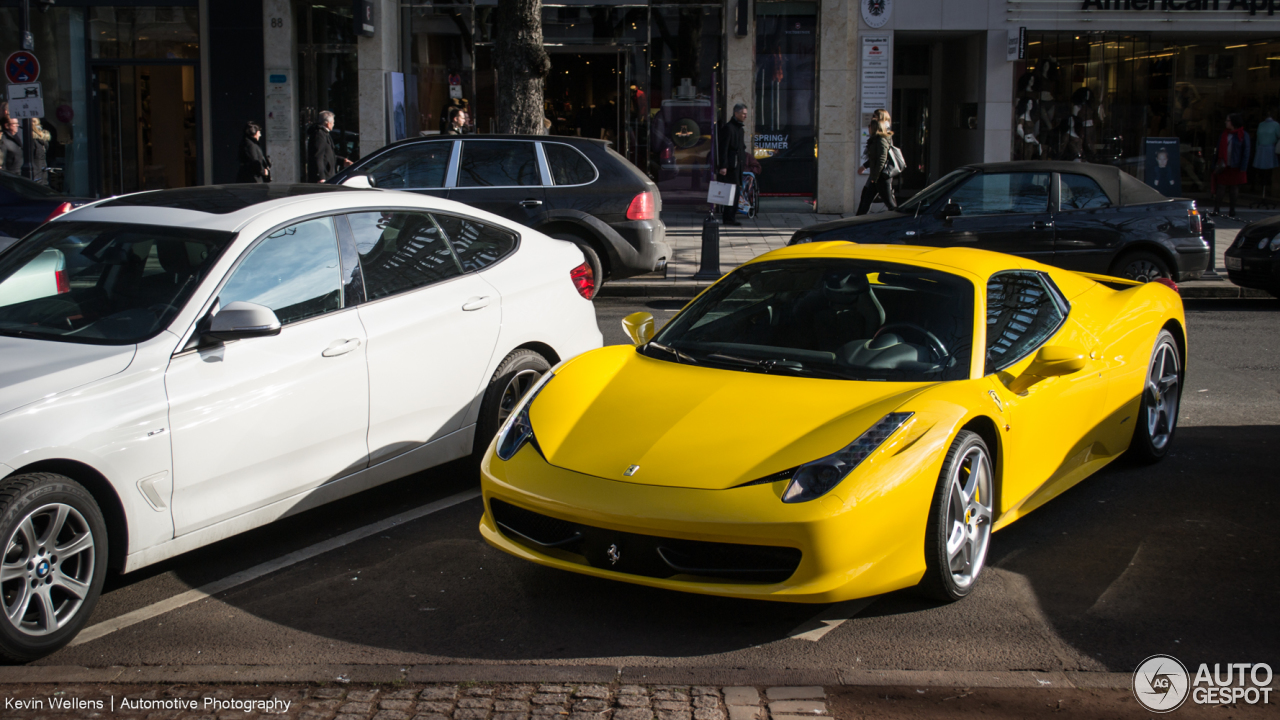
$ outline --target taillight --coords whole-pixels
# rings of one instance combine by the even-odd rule
[[[1176,293],[1180,293],[1179,289],[1176,283],[1171,279],[1161,277],[1163,278],[1157,278],[1152,281],[1166,286],[1173,290]]]
[[[1190,232],[1197,236],[1201,235],[1203,230],[1201,217],[1196,208],[1193,207],[1188,210],[1189,220],[1189,226]]]
[[[596,286],[596,281],[594,277],[594,273],[589,263],[585,262],[570,271],[570,278],[579,294],[585,299],[591,300],[594,294]]]
[[[69,202],[60,203],[43,222],[49,222],[57,217],[73,210],[75,206]]]
[[[646,191],[636,196],[631,202],[626,214],[627,220],[650,220],[654,219],[654,199],[651,192]]]
[[[68,278],[65,270],[55,271],[55,278],[57,294],[61,294],[70,293],[70,288]]]

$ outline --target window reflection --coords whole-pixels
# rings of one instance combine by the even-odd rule
[[[176,59],[198,59],[199,51],[198,7],[118,7],[90,7],[89,24],[90,45],[93,57],[105,59],[157,58]]]

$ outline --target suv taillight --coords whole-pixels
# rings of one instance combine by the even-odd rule
[[[596,287],[596,280],[592,269],[589,263],[585,262],[570,271],[570,277],[577,291],[584,299],[591,300],[594,295]]]
[[[1197,210],[1194,206],[1188,210],[1189,222],[1189,231],[1196,236],[1200,236],[1203,230],[1201,217]]]
[[[655,210],[653,194],[647,191],[635,196],[631,202],[626,214],[627,220],[650,220],[654,219]]]
[[[43,222],[47,222],[59,216],[71,211],[75,206],[69,202],[64,202],[55,207],[54,210],[45,219]]]

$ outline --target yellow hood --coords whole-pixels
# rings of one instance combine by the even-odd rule
[[[921,383],[864,382],[782,376],[678,364],[645,357],[629,346],[613,346],[587,353],[564,367],[543,389],[529,410],[536,439],[548,462],[564,469],[614,480],[659,486],[710,489],[730,488],[824,456],[844,447],[880,418],[929,385]],[[633,465],[639,468],[629,477],[623,474]]]

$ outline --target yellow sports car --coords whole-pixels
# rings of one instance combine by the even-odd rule
[[[482,462],[483,538],[508,553],[546,566],[656,587],[719,595],[802,602],[836,602],[915,586],[943,601],[969,594],[984,565],[991,533],[1017,520],[1128,451],[1139,460],[1156,461],[1167,453],[1175,431],[1186,355],[1185,316],[1176,288],[1073,273],[1020,258],[971,249],[940,249],[827,242],[782,248],[741,266],[697,297],[654,336],[652,317],[640,312],[623,321],[637,347],[611,346],[583,354],[544,374],[522,399],[507,398],[509,415]]]

